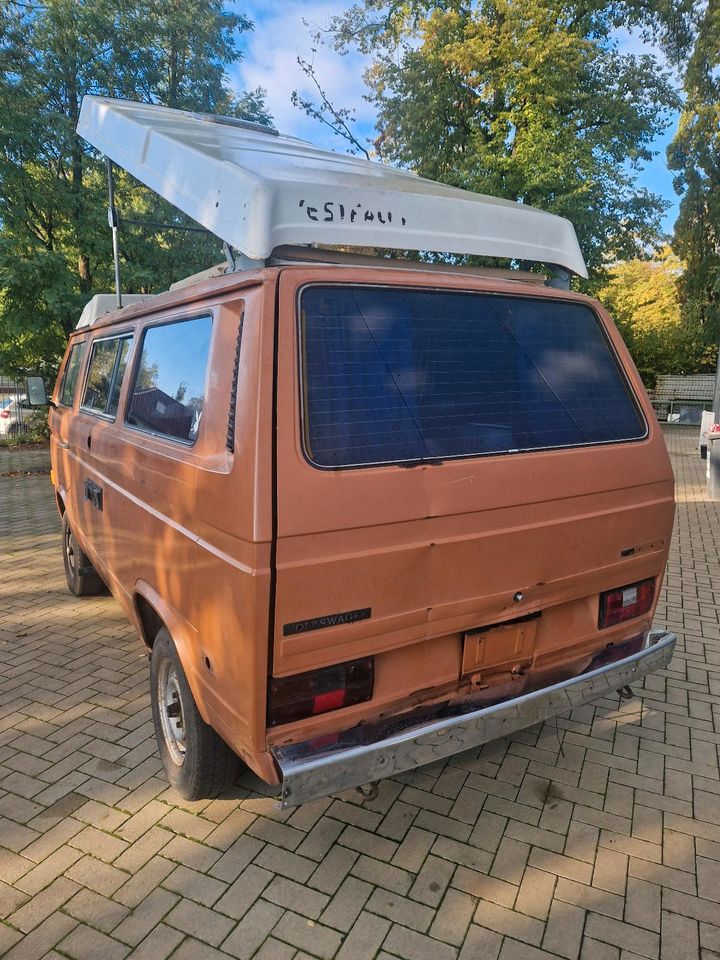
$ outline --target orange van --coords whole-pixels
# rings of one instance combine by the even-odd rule
[[[99,297],[70,339],[50,411],[53,481],[63,525],[63,555],[69,588],[78,596],[110,588],[150,652],[152,710],[161,756],[171,783],[188,799],[218,795],[245,764],[278,790],[284,807],[376,781],[487,742],[619,691],[670,662],[676,637],[651,627],[668,553],[674,511],[673,476],[660,428],[626,348],[602,305],[584,295],[546,285],[544,275],[355,256],[298,245],[278,250],[261,264],[189,283],[107,313]]]
[[[70,589],[79,596],[109,586],[151,650],[153,711],[163,760],[171,781],[186,797],[213,796],[236,774],[238,756],[269,783],[282,783],[283,802],[294,803],[390,775],[487,741],[617,690],[669,661],[675,638],[650,632],[673,521],[673,479],[662,435],[626,349],[600,304],[580,295],[458,270],[309,263],[289,264],[204,281],[102,317],[72,335],[51,410],[53,475],[63,526],[65,568]]]

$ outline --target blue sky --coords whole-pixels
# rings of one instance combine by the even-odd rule
[[[261,86],[267,90],[267,102],[276,124],[282,132],[298,136],[315,143],[345,152],[344,141],[334,136],[291,104],[291,93],[295,88],[308,95],[313,92],[296,62],[297,55],[311,60],[311,31],[302,21],[324,27],[332,15],[341,12],[351,4],[341,0],[236,0],[232,5],[255,21],[255,29],[240,40],[246,58],[232,70],[232,82],[239,89]],[[355,53],[339,56],[329,49],[320,47],[314,55],[316,72],[334,104],[355,109],[357,118],[356,130],[362,136],[372,138],[374,126],[374,110],[363,98],[364,88],[361,75],[368,60]],[[654,148],[658,153],[642,172],[638,182],[671,203],[664,221],[664,228],[670,233],[677,215],[678,198],[672,188],[672,177],[665,164],[665,148],[675,132],[675,118],[668,131],[656,140]],[[651,49],[638,37],[624,32],[619,38],[621,49],[636,51]]]

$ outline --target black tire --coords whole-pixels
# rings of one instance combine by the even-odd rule
[[[107,588],[104,582],[94,568],[91,562],[76,540],[67,518],[67,514],[63,514],[62,524],[63,561],[68,588],[75,596],[92,596],[107,592]]]
[[[184,799],[190,801],[215,798],[233,783],[242,767],[242,762],[212,728],[204,722],[197,708],[174,644],[167,629],[163,627],[156,636],[151,655],[151,699],[153,719],[160,756],[169,782]]]

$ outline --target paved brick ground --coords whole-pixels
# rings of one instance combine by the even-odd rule
[[[362,804],[348,794],[280,815],[249,777],[230,797],[207,803],[180,804],[166,787],[155,750],[147,696],[147,666],[141,647],[112,599],[75,600],[64,589],[56,519],[47,477],[0,480],[0,528],[4,552],[0,585],[0,925],[0,954],[11,960],[69,957],[78,960],[254,958],[258,960],[400,958],[407,960],[540,960],[551,956],[587,960],[720,958],[720,557],[720,508],[704,500],[702,466],[693,449],[695,433],[669,432],[681,499],[669,573],[657,621],[677,629],[682,642],[669,671],[646,680],[643,700],[619,704],[615,698],[578,710],[571,717],[383,784],[377,801]]]
[[[45,448],[37,449],[30,449],[22,447],[0,447],[0,479],[15,473],[34,473],[49,472],[50,466],[50,458],[49,449]]]

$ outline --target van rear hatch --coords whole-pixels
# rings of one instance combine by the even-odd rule
[[[673,519],[673,478],[665,446],[637,374],[613,325],[588,299],[525,285],[456,277],[433,278],[402,272],[320,268],[282,271],[279,294],[276,585],[272,675],[279,679],[357,660],[374,668],[373,706],[416,703],[464,691],[470,678],[478,687],[511,684],[521,675],[560,673],[569,662],[587,666],[597,650],[648,628],[665,561]],[[646,602],[629,622],[599,626],[600,593],[625,587],[618,604],[632,601],[637,583]],[[357,721],[369,708],[363,703],[345,710],[345,722]]]

